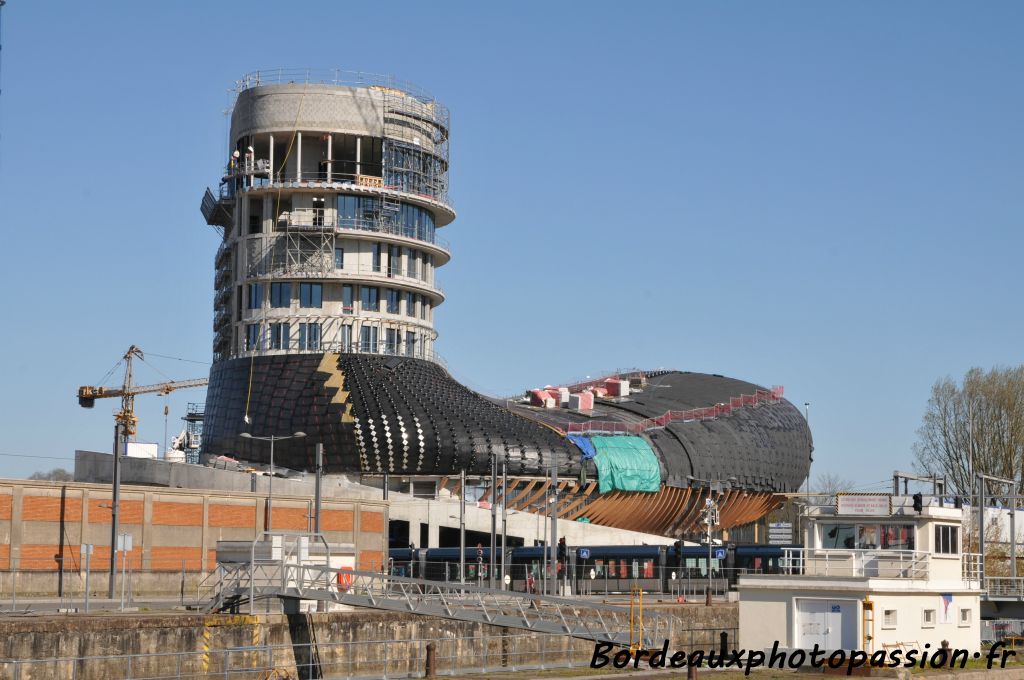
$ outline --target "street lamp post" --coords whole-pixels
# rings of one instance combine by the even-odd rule
[[[718,502],[716,495],[720,496],[725,489],[729,489],[737,481],[735,477],[731,477],[726,480],[705,480],[688,475],[687,479],[692,483],[696,481],[706,484],[709,492],[705,502],[705,507],[703,515],[703,522],[707,525],[708,557],[707,569],[708,581],[706,595],[706,606],[712,606],[712,574],[711,565],[713,554],[713,542],[712,532],[714,527],[719,523]]]
[[[254,436],[247,432],[240,433],[239,437],[244,439],[266,441],[270,441],[270,475],[268,483],[267,529],[267,531],[272,531],[272,485],[274,474],[274,445],[275,441],[303,438],[307,435],[303,432],[299,431],[291,435],[281,436],[271,435],[267,437]]]

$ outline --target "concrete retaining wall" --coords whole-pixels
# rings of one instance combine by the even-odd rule
[[[228,667],[249,668],[263,665],[271,655],[275,665],[303,678],[305,674],[295,669],[308,661],[308,648],[302,646],[315,639],[325,674],[374,676],[423,670],[425,640],[437,640],[438,670],[479,668],[539,666],[543,649],[546,664],[573,657],[580,664],[589,661],[594,643],[560,636],[530,635],[527,631],[405,614],[361,610],[318,614],[220,615],[155,614],[72,616],[0,620],[0,678],[118,678],[184,675],[218,675]],[[738,617],[736,605],[703,606],[683,605],[657,609],[677,620],[674,645],[687,645],[689,629],[711,629],[707,632],[736,628]],[[105,657],[79,661],[68,660],[82,657]],[[248,675],[232,673],[231,678],[240,679]],[[19,669],[12,660],[25,660]]]

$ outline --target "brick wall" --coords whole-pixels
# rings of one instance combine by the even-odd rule
[[[263,532],[267,519],[267,498],[249,493],[171,489],[122,485],[119,532],[132,534],[133,548],[126,557],[133,570],[172,571],[210,569],[215,566],[215,548],[218,540],[251,540]],[[111,494],[109,486],[94,484],[0,480],[0,570],[57,571],[62,562],[66,571],[85,570],[79,545],[86,542],[94,545],[90,566],[95,572],[109,569],[110,553]],[[387,549],[386,523],[387,505],[378,501],[324,499],[321,526],[330,543],[354,543],[360,567],[380,567]],[[309,531],[312,527],[312,498],[275,495],[273,501],[273,529],[287,531]]]

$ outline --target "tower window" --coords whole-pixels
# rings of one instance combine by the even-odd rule
[[[300,283],[300,307],[309,308],[322,308],[322,284],[318,283]]]
[[[399,314],[399,294],[397,290],[391,289],[386,289],[387,311],[390,314]]]
[[[271,308],[285,308],[290,306],[291,302],[291,286],[290,282],[276,282],[271,284]]]
[[[290,323],[272,323],[270,326],[270,343],[271,349],[280,350],[286,350],[290,349]]]
[[[260,328],[259,324],[247,324],[246,329],[246,351],[253,351],[259,348]]]
[[[344,248],[336,247],[334,253],[334,265],[336,270],[344,269]]]
[[[321,328],[320,323],[299,323],[299,350],[315,351],[319,349],[320,343],[320,334]]]
[[[263,288],[262,284],[250,284],[247,286],[248,290],[248,309],[252,310],[261,308],[263,303]]]
[[[406,315],[411,317],[415,317],[415,295],[410,292],[406,292]]]
[[[377,287],[363,286],[361,289],[361,303],[362,311],[379,311],[379,290]]]
[[[372,263],[372,272],[381,272],[382,244],[378,242],[373,244]]]
[[[349,284],[342,285],[342,313],[353,313],[353,286]]]

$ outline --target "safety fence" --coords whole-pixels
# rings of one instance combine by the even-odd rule
[[[775,386],[768,390],[757,389],[753,395],[742,395],[730,398],[728,403],[720,403],[713,406],[686,410],[671,410],[656,418],[648,418],[636,423],[627,423],[611,421],[593,421],[578,423],[569,423],[566,434],[640,434],[647,431],[665,427],[672,422],[680,422],[712,420],[741,408],[766,403],[777,403],[783,398],[784,390],[783,386]]]
[[[1020,646],[1024,639],[1024,620],[1020,619],[993,619],[993,620],[981,620],[981,639],[983,643],[993,643],[999,641],[1007,641],[1015,644],[1011,646]]]
[[[594,654],[594,643],[561,635],[533,633],[466,637],[442,637],[401,640],[375,640],[352,642],[315,642],[285,645],[258,645],[217,650],[100,656],[57,657],[26,660],[0,660],[0,677],[21,680],[37,678],[65,678],[73,680],[96,678],[123,678],[127,680],[195,680],[212,677],[228,680],[342,678],[352,680],[367,678],[414,678],[427,676],[429,663],[437,676],[449,676],[557,669],[589,666]],[[719,650],[722,644],[736,645],[736,628],[683,630],[671,641],[681,650]],[[315,637],[315,626],[309,629]]]

